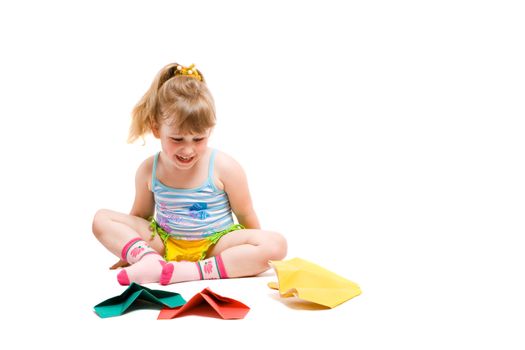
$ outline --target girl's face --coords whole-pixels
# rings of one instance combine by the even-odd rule
[[[175,167],[181,170],[191,169],[206,152],[208,145],[208,140],[212,129],[208,129],[204,134],[181,134],[175,128],[165,124],[162,124],[159,129],[154,130],[154,136],[160,139],[162,150],[167,157],[169,162]]]

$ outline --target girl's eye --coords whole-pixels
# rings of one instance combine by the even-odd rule
[[[172,141],[179,142],[183,141],[183,139],[181,138],[171,138]]]
[[[194,140],[195,142],[199,142],[203,140],[205,138],[195,138]]]

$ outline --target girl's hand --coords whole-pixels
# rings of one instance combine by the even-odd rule
[[[114,270],[119,268],[123,268],[131,265],[128,264],[128,263],[122,260],[120,260],[109,268],[111,269],[109,270]]]

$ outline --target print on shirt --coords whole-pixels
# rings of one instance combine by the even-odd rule
[[[197,219],[204,220],[210,216],[206,210],[208,207],[208,203],[198,202],[196,203],[195,203],[189,208],[190,214],[191,217]]]

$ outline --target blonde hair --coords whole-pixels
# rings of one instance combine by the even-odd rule
[[[188,75],[180,75],[180,66],[176,63],[171,63],[162,68],[155,77],[150,87],[133,109],[131,126],[129,131],[128,142],[131,143],[158,128],[163,123],[173,126],[181,133],[200,134],[213,127],[216,121],[214,101],[201,72],[197,70],[201,79]]]

